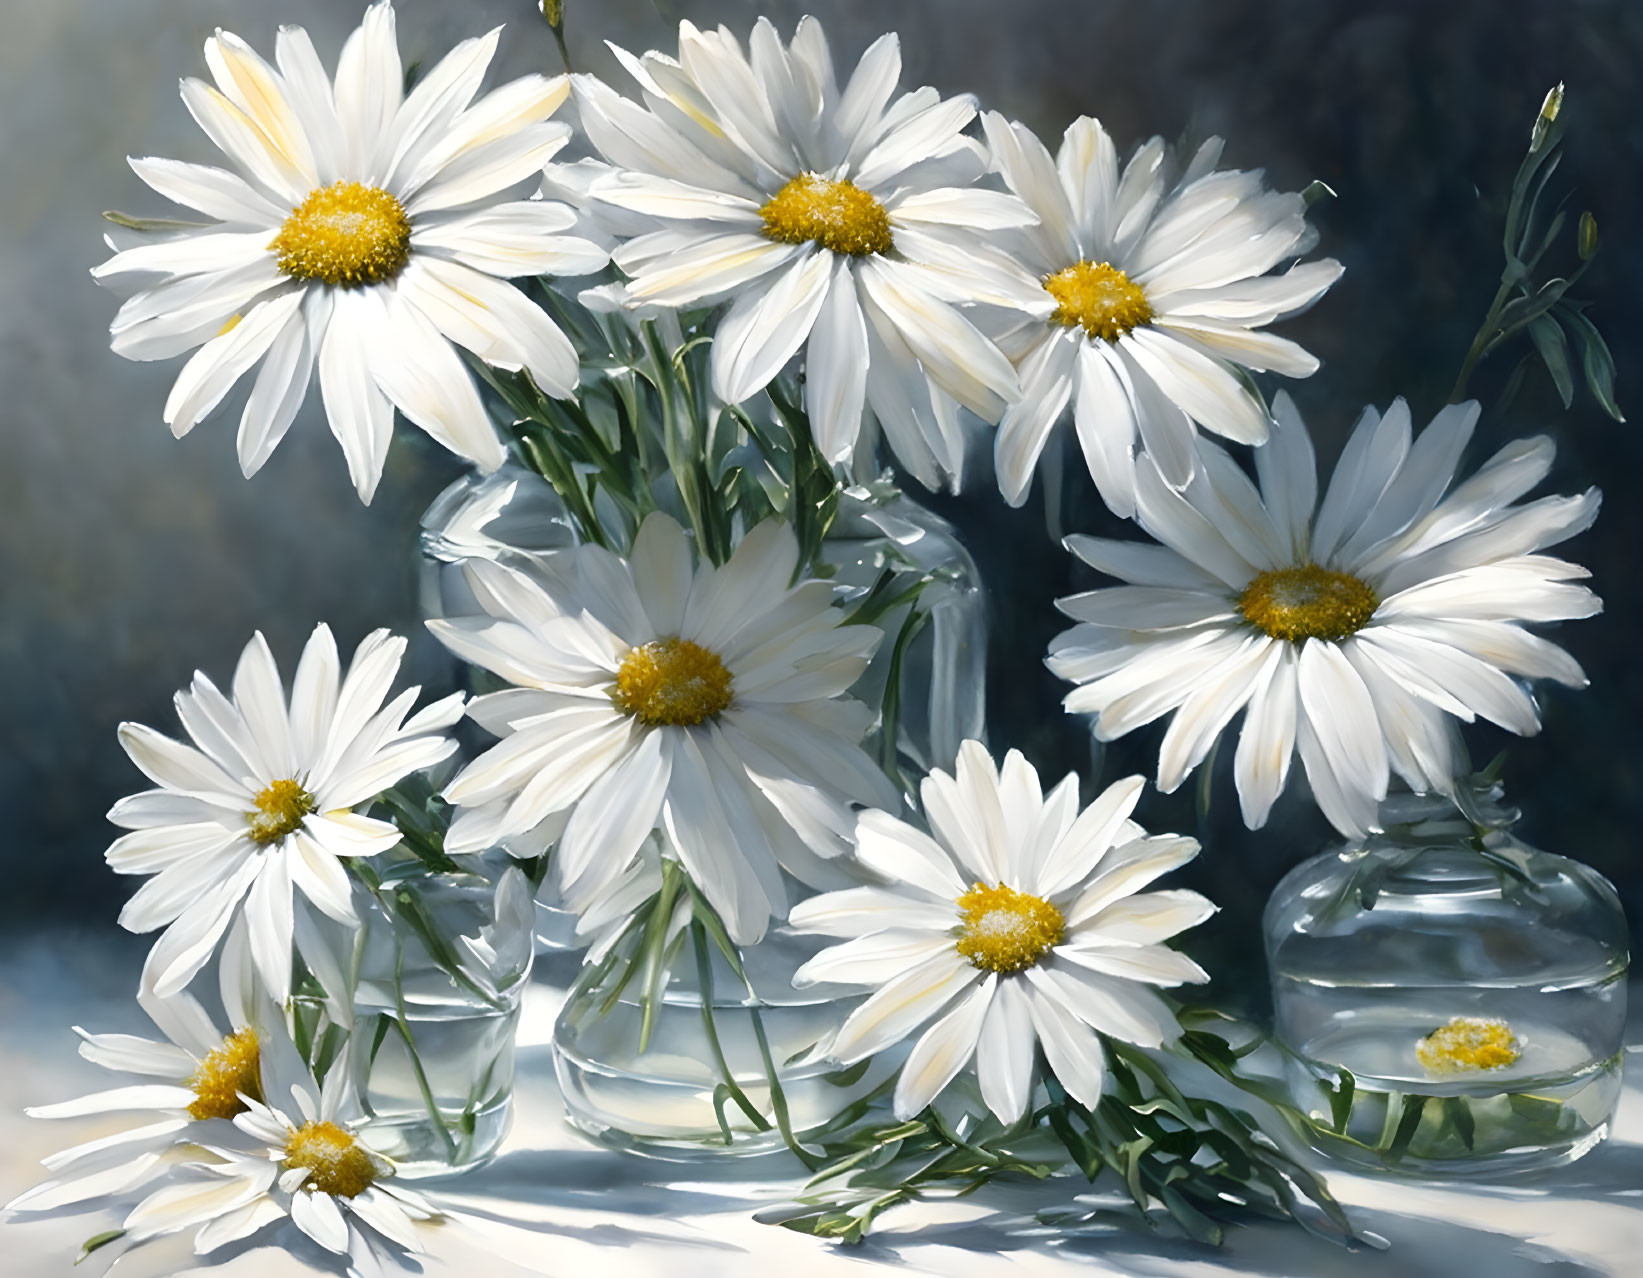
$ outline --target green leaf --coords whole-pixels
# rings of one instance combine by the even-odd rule
[[[1445,1118],[1453,1124],[1467,1150],[1472,1150],[1474,1146],[1475,1128],[1475,1119],[1470,1106],[1466,1098],[1457,1096],[1443,1098],[1443,1109]]]
[[[1577,254],[1583,262],[1590,261],[1595,255],[1599,246],[1598,230],[1594,215],[1589,210],[1582,213],[1578,223],[1577,234]]]
[[[1568,344],[1561,325],[1551,315],[1541,314],[1529,323],[1530,336],[1556,388],[1564,409],[1571,407],[1574,393],[1574,381],[1569,359]]]
[[[201,229],[205,224],[186,220],[142,217],[126,214],[117,210],[104,210],[101,215],[105,220],[128,229],[149,232],[191,231]]]
[[[1337,1067],[1338,1082],[1336,1088],[1331,1088],[1320,1080],[1320,1085],[1325,1091],[1329,1100],[1333,1130],[1338,1134],[1343,1134],[1346,1129],[1352,1106],[1355,1088],[1355,1076],[1343,1067]]]
[[[101,1233],[88,1238],[82,1245],[78,1255],[73,1263],[77,1266],[95,1252],[125,1236],[127,1231],[122,1228]]]
[[[1583,352],[1583,370],[1588,387],[1608,416],[1618,423],[1626,420],[1615,399],[1615,363],[1607,345],[1595,326],[1580,310],[1573,306],[1566,306],[1561,312],[1563,319],[1581,341]]]
[[[1407,1150],[1421,1122],[1428,1097],[1418,1094],[1403,1096],[1400,1118],[1386,1152],[1387,1162],[1398,1162]]]
[[[871,1057],[859,1061],[855,1064],[830,1073],[823,1076],[823,1080],[831,1085],[839,1087],[848,1087],[853,1085],[863,1077],[871,1064]]]
[[[1501,310],[1498,323],[1499,335],[1491,345],[1496,344],[1507,335],[1527,325],[1535,318],[1548,310],[1564,296],[1572,281],[1559,277],[1548,281],[1532,294],[1516,298]]]
[[[1223,1236],[1220,1226],[1195,1207],[1178,1191],[1171,1185],[1165,1185],[1160,1188],[1158,1196],[1174,1220],[1196,1241],[1219,1247]]]
[[[1338,198],[1336,191],[1321,179],[1313,179],[1300,193],[1303,200],[1304,208],[1309,209],[1322,198]]]

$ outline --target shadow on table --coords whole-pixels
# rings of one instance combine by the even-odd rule
[[[1394,1237],[1389,1250],[1345,1249],[1287,1223],[1253,1217],[1223,1221],[1225,1240],[1220,1248],[1197,1243],[1164,1224],[1145,1222],[1125,1200],[1068,1193],[1061,1201],[1046,1201],[1039,1185],[1039,1198],[1026,1202],[988,1204],[988,1211],[964,1220],[888,1229],[869,1236],[853,1253],[863,1259],[908,1264],[919,1249],[936,1246],[987,1254],[1006,1253],[1079,1256],[1102,1263],[1105,1272],[1151,1278],[1175,1278],[1189,1266],[1200,1265],[1218,1274],[1305,1275],[1309,1278],[1361,1278],[1452,1278],[1522,1270],[1525,1258],[1540,1261],[1536,1278],[1607,1278],[1608,1271],[1525,1244],[1515,1237],[1444,1220],[1430,1220],[1352,1208],[1358,1227]],[[1069,1232],[1064,1225],[1053,1232],[1035,1222],[1035,1211],[1068,1207],[1089,1213],[1088,1221]],[[996,1186],[998,1197],[1031,1195],[1035,1187]]]

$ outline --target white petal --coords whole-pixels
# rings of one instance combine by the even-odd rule
[[[1030,1009],[1030,998],[1019,978],[1005,977],[1000,980],[981,1029],[976,1054],[978,1078],[983,1099],[989,1109],[1002,1123],[1013,1123],[1025,1114],[1030,1100],[1035,1039]]]
[[[950,935],[905,925],[898,913],[890,918],[895,925],[822,950],[793,973],[793,983],[798,989],[821,983],[831,983],[877,987],[954,947],[954,938]],[[958,919],[955,910],[946,921],[950,924]],[[911,910],[917,911],[922,905],[914,903]]]
[[[1105,1050],[1096,1032],[1064,1008],[1060,1002],[1033,988],[1028,991],[1028,1009],[1050,1071],[1073,1098],[1092,1111],[1099,1105],[1105,1078]]]
[[[574,394],[580,377],[576,352],[572,344],[544,310],[511,285],[459,263],[423,258],[410,261],[398,280],[400,291],[451,341],[457,343],[494,366],[509,369],[527,369],[538,386],[552,397],[564,398]]]
[[[918,928],[937,931],[950,928],[956,924],[956,907],[950,902],[940,902],[879,887],[858,887],[820,894],[795,904],[789,914],[788,925],[794,932],[853,937],[869,935],[893,928]]]
[[[291,1218],[300,1230],[326,1249],[338,1254],[347,1253],[350,1231],[334,1199],[328,1194],[317,1191],[302,1190],[292,1195]]]
[[[857,828],[857,857],[864,866],[887,878],[908,884],[940,900],[954,901],[968,889],[954,865],[952,857],[930,837],[884,812],[869,809],[860,815]]]
[[[203,345],[180,371],[165,405],[164,420],[179,439],[214,408],[251,366],[260,360],[303,302],[302,290],[293,290],[258,302],[236,326]]]
[[[470,375],[452,348],[430,321],[397,292],[385,296],[385,322],[368,331],[370,368],[379,387],[407,418],[452,452],[469,460],[488,473],[502,464],[507,454],[482,405]]]
[[[1147,988],[1131,982],[1084,974],[1062,965],[1048,966],[1041,964],[1026,970],[1026,977],[1037,990],[1101,1033],[1145,1047],[1159,1047],[1179,1036],[1180,1029],[1164,1001]]]
[[[292,941],[293,931],[291,874],[286,854],[279,849],[265,855],[262,866],[247,898],[245,907],[253,956],[258,970],[276,1004],[283,1006],[290,997]]]
[[[1265,441],[1269,422],[1255,400],[1220,363],[1153,327],[1136,328],[1120,340],[1124,350],[1173,402],[1206,429],[1243,443],[1259,444]]]
[[[812,423],[817,447],[828,460],[837,463],[848,462],[860,431],[867,382],[869,354],[866,322],[856,298],[855,286],[848,262],[841,258],[836,267],[810,337],[806,366],[806,404]]]
[[[982,979],[982,972],[960,956],[955,949],[929,960],[889,982],[850,1015],[830,1047],[830,1054],[845,1065],[871,1055],[907,1036],[915,1028],[945,1007],[953,998]]]
[[[797,261],[765,289],[747,292],[721,320],[712,346],[714,391],[728,403],[739,403],[763,388],[777,375],[808,338],[827,297],[832,276],[833,255],[818,250]]]
[[[368,504],[381,477],[392,430],[393,406],[371,376],[371,351],[375,343],[372,331],[384,323],[380,299],[355,290],[340,291],[319,352],[318,366],[320,385],[329,426],[343,449],[351,478],[362,501]]]
[[[914,1046],[900,1072],[893,1101],[893,1109],[898,1118],[906,1120],[922,1111],[976,1053],[977,1045],[999,978],[990,973],[986,980],[925,1032]]]

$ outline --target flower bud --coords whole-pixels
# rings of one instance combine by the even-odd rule
[[[1577,252],[1582,262],[1591,260],[1598,248],[1598,233],[1594,215],[1589,211],[1584,211],[1579,221],[1577,235]]]
[[[1556,119],[1562,106],[1565,90],[1561,81],[1547,93],[1532,130],[1531,139],[1531,150],[1539,150],[1544,143],[1551,125]]]

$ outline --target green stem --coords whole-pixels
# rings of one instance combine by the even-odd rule
[[[454,1167],[459,1160],[459,1151],[440,1110],[423,1066],[411,1031],[403,993],[403,942],[396,934],[396,964],[395,977],[396,1025],[405,1044],[409,1061],[425,1106],[446,1150],[449,1163]]]
[[[1458,375],[1446,402],[1453,404],[1463,401],[1471,377],[1477,365],[1489,348],[1497,333],[1500,315],[1515,285],[1515,280],[1503,279],[1482,324],[1473,339]]]
[[[713,999],[713,982],[705,928],[699,921],[693,918],[690,926],[697,963],[702,1016],[708,1042],[724,1084],[730,1096],[759,1131],[769,1131],[771,1125],[752,1103],[735,1079],[724,1053],[716,1028],[712,1007]],[[730,1144],[731,1140],[727,1131],[725,1144]]]

